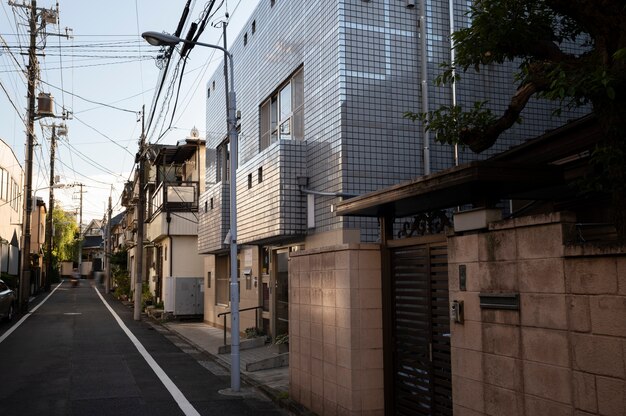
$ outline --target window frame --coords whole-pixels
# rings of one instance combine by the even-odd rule
[[[303,67],[301,66],[267,98],[263,101],[259,107],[259,152],[264,150],[280,139],[289,140],[304,140],[304,110],[304,74]],[[288,101],[288,108],[284,108],[284,101]],[[288,96],[284,95],[288,89]]]

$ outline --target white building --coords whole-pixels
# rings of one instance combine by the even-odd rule
[[[19,254],[21,241],[23,213],[21,192],[23,187],[23,180],[24,172],[12,149],[7,143],[0,139],[0,272],[15,276],[19,275]]]

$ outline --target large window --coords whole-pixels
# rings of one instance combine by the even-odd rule
[[[275,142],[279,139],[287,139],[302,140],[304,136],[303,107],[304,98],[303,87],[303,70],[299,69],[296,73],[261,105],[260,112],[260,150],[264,149]]]

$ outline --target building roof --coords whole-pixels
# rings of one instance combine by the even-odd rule
[[[94,249],[101,248],[103,245],[103,240],[102,236],[86,236],[83,240],[82,244],[82,248],[85,249]]]
[[[123,218],[124,218],[125,212],[122,212],[111,218],[111,226],[114,226],[122,222]]]
[[[181,164],[190,159],[192,156],[199,148],[204,146],[206,142],[204,140],[200,139],[187,138],[176,145],[158,145],[158,153],[156,157],[155,164]]]

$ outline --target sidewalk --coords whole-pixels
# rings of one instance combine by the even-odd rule
[[[265,345],[260,347],[247,349],[240,349],[240,369],[242,381],[259,388],[274,398],[279,399],[288,397],[289,387],[289,366],[277,368],[253,371],[246,371],[246,364],[255,363],[265,359],[276,357],[278,353],[277,345]],[[218,348],[224,344],[224,331],[204,323],[198,322],[168,322],[161,325],[171,332],[177,335],[196,348],[209,354],[220,364],[229,370],[231,363],[231,353],[218,354]],[[230,344],[230,337],[226,340]]]

